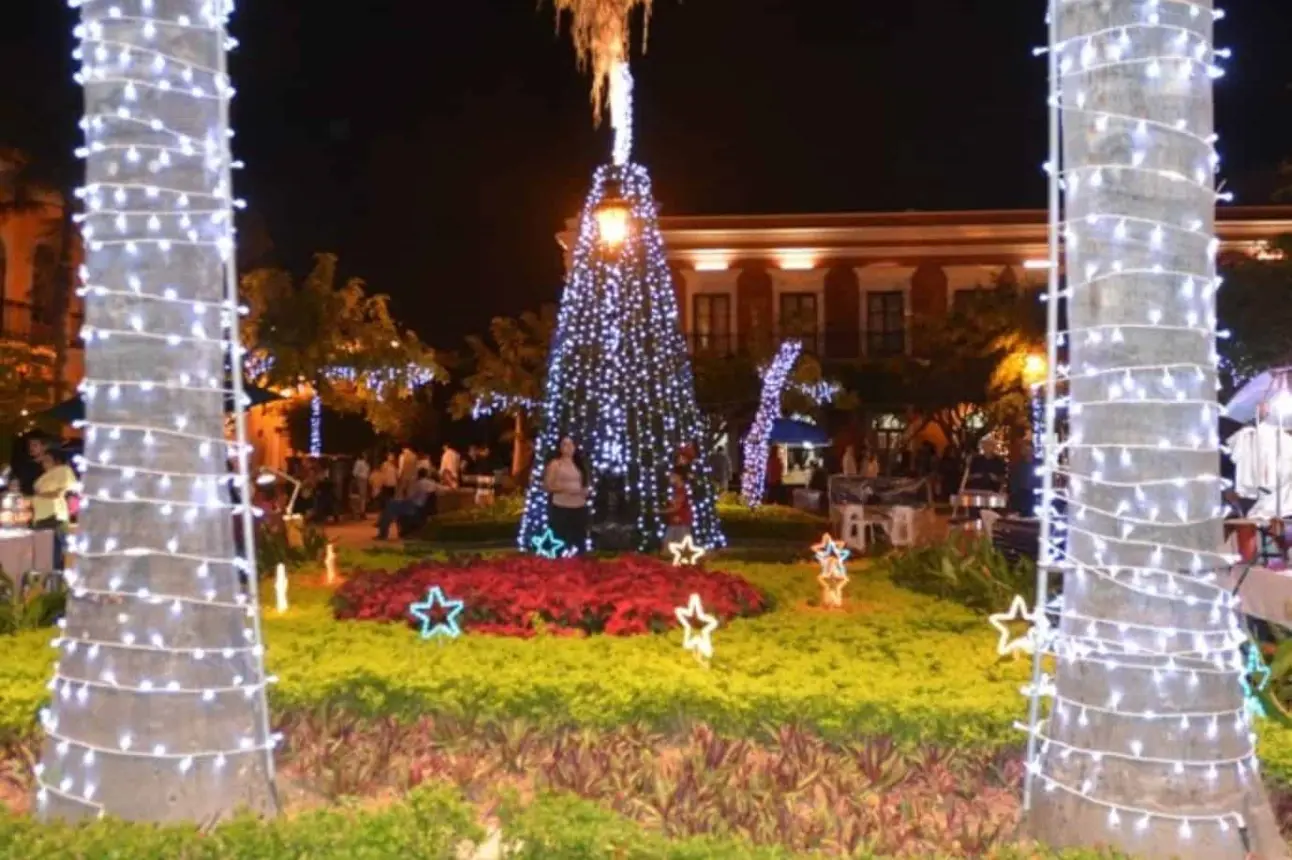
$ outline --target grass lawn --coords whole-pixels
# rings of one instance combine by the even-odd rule
[[[443,846],[481,837],[472,828],[483,821],[526,843],[525,856],[723,857],[804,856],[810,848],[835,856],[894,856],[906,848],[1011,858],[1016,775],[1015,751],[1022,741],[1011,725],[1025,713],[1019,688],[1028,678],[1030,663],[996,657],[994,632],[980,614],[895,587],[874,562],[853,563],[844,611],[817,609],[816,564],[743,561],[718,556],[709,566],[739,574],[773,598],[772,612],[723,624],[715,634],[712,665],[702,666],[681,648],[681,631],[648,636],[516,639],[466,635],[454,641],[424,641],[407,625],[334,621],[328,605],[330,593],[312,572],[295,577],[287,614],[264,609],[269,669],[282,680],[271,691],[272,706],[287,736],[284,777],[303,786],[291,804],[304,816],[350,815],[353,833],[382,832],[391,853],[344,854],[345,838],[307,856],[452,857],[402,834],[427,815],[443,825]],[[54,658],[48,630],[6,638],[0,670],[0,732],[13,751],[29,743]],[[731,797],[736,782],[763,799],[757,805],[813,806],[790,833],[783,819],[767,824]],[[1292,777],[1292,735],[1266,723],[1262,739],[1266,773],[1284,781]],[[245,841],[226,846],[227,853],[182,856],[306,856],[251,847],[264,833],[300,823],[269,826],[247,825]],[[410,562],[409,554],[345,551],[340,566],[395,569]],[[342,764],[323,751],[329,732],[344,724],[361,736]],[[947,791],[975,817],[974,836],[953,816],[935,826],[924,820],[948,805]],[[28,824],[0,817],[0,856],[8,856],[5,839],[42,838]],[[918,818],[920,828],[900,836],[882,821],[891,800],[893,815]],[[167,857],[163,850],[135,836],[134,858]],[[843,833],[840,822],[872,816],[881,824]],[[680,791],[685,782],[686,798],[647,803],[639,797]],[[368,796],[368,807],[337,805],[343,795]],[[689,760],[712,777],[682,779]],[[495,757],[488,775],[463,771]],[[320,818],[313,824],[324,833],[337,824]],[[80,857],[102,856],[75,842]],[[371,806],[375,790],[385,791],[385,803]],[[31,853],[27,842],[15,841],[11,850]],[[859,852],[898,845],[888,854]],[[281,832],[276,845],[297,845]],[[810,822],[825,816],[819,834]]]

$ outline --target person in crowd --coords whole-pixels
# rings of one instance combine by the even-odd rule
[[[778,446],[772,444],[768,449],[768,455],[765,476],[765,493],[768,503],[778,504],[782,503],[782,490],[784,467]]]
[[[433,478],[438,474],[438,470],[432,461],[431,453],[417,450],[416,457],[418,470],[425,469]]]
[[[395,498],[399,475],[397,455],[391,450],[386,456],[372,481],[372,489],[378,512],[383,511],[388,503]]]
[[[299,468],[299,477],[301,484],[294,508],[292,512],[306,518],[311,518],[316,510],[319,480],[318,473],[311,461],[305,461]]]
[[[440,479],[445,486],[451,489],[457,489],[460,485],[462,462],[461,454],[449,444],[445,444],[440,463]]]
[[[405,498],[394,498],[387,502],[379,518],[377,529],[377,540],[388,540],[390,526],[405,519],[417,519],[424,513],[429,513],[434,501],[434,495],[440,488],[439,484],[433,480],[428,470],[419,470]]]
[[[53,445],[50,439],[37,433],[28,437],[26,444],[26,457],[16,457],[13,467],[13,476],[17,481],[22,494],[28,496],[34,495],[34,485],[36,481],[42,474],[41,460],[44,455]]]
[[[666,526],[664,541],[665,549],[671,544],[679,543],[692,533],[693,512],[689,493],[684,475],[678,471],[672,471],[669,476],[670,496],[668,507],[664,511]]]
[[[880,472],[879,460],[875,453],[868,449],[863,451],[860,472],[862,477],[870,479],[877,478]]]
[[[842,458],[842,474],[849,477],[858,475],[859,465],[856,450],[854,445],[850,443],[845,448]]]
[[[371,469],[365,454],[360,453],[353,464],[352,471],[352,481],[350,499],[353,515],[357,518],[362,519],[366,518],[367,505],[370,496],[369,481],[371,474]]]
[[[79,491],[79,482],[73,470],[58,457],[52,448],[46,442],[42,447],[37,461],[42,471],[33,483],[32,504],[34,529],[54,531],[54,566],[56,571],[63,571],[64,544],[67,528],[70,523],[71,515],[68,496]]]
[[[560,441],[558,455],[547,464],[544,471],[544,487],[550,495],[549,513],[548,520],[553,533],[567,547],[581,552],[586,546],[587,522],[587,503],[590,492],[588,475],[583,463],[583,458],[572,438],[566,437]]]
[[[464,474],[464,483],[469,483],[476,488],[474,503],[478,506],[488,505],[494,501],[494,472],[488,445],[471,445],[468,451],[468,456],[463,468]]]
[[[996,441],[986,438],[981,444],[979,452],[971,458],[964,476],[963,485],[965,489],[998,493],[1004,492],[1006,488],[1007,464],[1000,455]]]
[[[710,458],[710,471],[719,494],[726,492],[732,479],[732,464],[726,448],[725,444],[719,444],[714,448]]]
[[[418,469],[418,455],[409,443],[404,443],[397,462],[398,475],[397,477],[395,499],[404,499],[408,497],[417,479]]]

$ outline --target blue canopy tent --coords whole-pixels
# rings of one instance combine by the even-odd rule
[[[786,418],[779,418],[774,421],[768,443],[775,445],[823,447],[827,447],[832,443],[829,435],[821,428],[808,422]]]

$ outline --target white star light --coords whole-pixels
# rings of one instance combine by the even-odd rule
[[[705,548],[695,545],[691,535],[687,533],[681,541],[668,544],[668,548],[673,556],[673,566],[695,566],[700,558],[704,556],[706,552]]]
[[[691,594],[687,607],[676,607],[675,613],[684,630],[683,649],[694,653],[700,658],[706,660],[711,659],[713,654],[711,635],[719,625],[718,619],[705,613],[699,594]],[[701,622],[698,632],[695,625],[696,621]]]
[[[1048,636],[1048,622],[1044,613],[1037,613],[1029,611],[1024,597],[1015,595],[1008,612],[989,615],[989,622],[1000,634],[997,651],[1002,656],[1019,652],[1033,654],[1038,646],[1043,647]],[[1025,620],[1033,625],[1024,636],[1015,639],[1006,625],[1007,622]]]

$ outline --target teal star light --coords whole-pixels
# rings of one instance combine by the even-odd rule
[[[1255,643],[1251,643],[1247,650],[1246,665],[1240,677],[1240,682],[1245,698],[1245,704],[1248,711],[1252,716],[1263,718],[1268,715],[1257,693],[1263,691],[1269,683],[1271,676],[1271,669],[1263,660]],[[1251,677],[1260,677],[1254,689],[1251,682]]]
[[[428,639],[441,635],[457,639],[461,634],[458,618],[464,610],[464,602],[460,600],[448,600],[439,586],[434,586],[428,591],[426,601],[412,603],[409,608],[410,614],[422,623],[421,635],[423,639]],[[445,612],[445,620],[437,622],[433,620],[431,613],[439,605]]]
[[[828,559],[836,559],[840,567],[844,564],[851,555],[851,551],[843,544],[836,541],[828,532],[822,538],[820,542],[812,546],[817,561],[825,566]]]
[[[565,547],[565,542],[556,537],[553,531],[549,528],[540,535],[530,540],[535,552],[541,558],[555,559],[562,555],[562,551]]]

